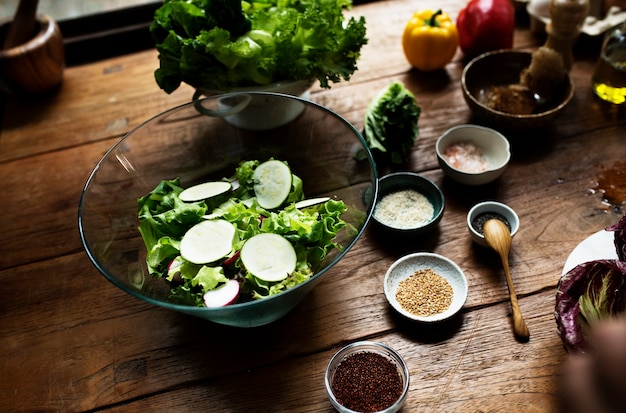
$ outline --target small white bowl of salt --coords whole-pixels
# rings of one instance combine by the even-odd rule
[[[430,180],[418,174],[410,172],[398,172],[385,175],[379,179],[379,195],[372,216],[372,221],[377,228],[395,235],[416,235],[425,233],[436,227],[443,215],[445,207],[444,195],[438,186]]]
[[[445,174],[454,180],[466,185],[482,185],[494,181],[503,174],[509,162],[511,156],[509,143],[506,137],[496,130],[476,125],[465,124],[454,127],[446,131],[436,142],[436,152],[439,164]]]

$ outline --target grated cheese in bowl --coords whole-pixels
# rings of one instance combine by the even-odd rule
[[[426,233],[437,226],[443,215],[445,207],[445,201],[443,193],[435,183],[425,177],[413,172],[396,172],[385,175],[379,179],[379,186],[378,199],[373,209],[372,218],[373,225],[385,235],[402,236],[413,236]]]
[[[418,228],[428,223],[432,218],[434,214],[434,208],[430,201],[421,193],[413,189],[404,189],[384,195],[376,206],[374,213],[374,217],[382,223],[391,227],[401,229],[407,229]]]

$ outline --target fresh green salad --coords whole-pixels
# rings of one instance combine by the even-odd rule
[[[348,80],[355,70],[362,46],[367,43],[364,17],[344,19],[343,9],[351,7],[351,0],[261,0],[249,1],[227,0],[165,0],[162,6],[156,10],[150,31],[159,54],[160,67],[155,71],[155,78],[159,86],[168,93],[174,92],[183,81],[196,88],[225,91],[235,87],[263,85],[278,81],[318,79],[322,87],[329,88],[329,82]]]
[[[343,248],[334,241],[337,234],[346,224],[341,217],[347,207],[343,201],[324,198],[305,199],[302,180],[292,172],[286,162],[271,159],[264,162],[254,160],[241,162],[235,170],[234,176],[219,181],[202,183],[185,189],[181,187],[179,179],[164,180],[150,193],[138,199],[139,229],[147,249],[147,265],[150,275],[166,279],[171,288],[168,300],[175,303],[197,306],[216,307],[265,298],[282,292],[309,279],[330,250]]]

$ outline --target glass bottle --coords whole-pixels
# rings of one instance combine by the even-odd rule
[[[592,77],[592,84],[593,90],[597,96],[606,101],[616,104],[624,104],[626,101],[626,22],[606,33],[602,46],[601,54]]]

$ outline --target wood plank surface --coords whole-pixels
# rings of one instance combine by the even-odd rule
[[[408,0],[387,0],[358,5],[348,14],[367,16],[369,40],[354,77],[327,90],[314,85],[311,99],[339,113],[360,130],[367,105],[379,89],[398,79],[414,92],[421,108],[420,135],[406,169],[416,171],[438,183],[446,197],[446,211],[436,233],[410,243],[384,239],[370,227],[347,255],[294,311],[271,325],[249,329],[227,327],[155,307],[124,293],[99,274],[83,251],[78,233],[77,212],[81,191],[91,170],[107,149],[132,128],[162,111],[189,101],[194,91],[186,85],[169,96],[157,88],[152,74],[158,63],[156,50],[149,50],[66,69],[64,83],[57,92],[37,100],[5,99],[0,136],[0,178],[5,190],[3,240],[0,246],[0,346],[0,412],[207,412],[276,411],[332,412],[324,390],[324,371],[331,356],[344,344],[367,338],[391,345],[405,357],[411,372],[411,385],[404,412],[559,412],[559,378],[566,355],[556,331],[553,314],[555,289],[567,256],[581,240],[618,220],[624,210],[605,205],[597,183],[601,171],[624,162],[625,109],[607,105],[593,97],[589,78],[595,64],[597,39],[582,39],[571,74],[576,87],[574,100],[552,126],[535,134],[509,133],[514,155],[508,170],[497,182],[471,189],[444,178],[434,154],[434,142],[447,128],[464,123],[476,123],[463,99],[459,82],[465,62],[460,51],[443,72],[422,73],[409,69],[400,46],[401,31],[417,4]],[[462,315],[437,327],[414,325],[399,318],[385,301],[381,282],[387,269],[396,258],[413,251],[431,251],[451,258],[463,268],[471,286]],[[506,284],[497,255],[472,243],[465,224],[467,210],[478,200],[496,199],[511,205],[521,217],[521,229],[514,239],[510,261],[518,295],[532,337],[523,345],[513,338]],[[542,44],[543,37],[531,34],[523,14],[519,17],[514,46],[531,50]],[[441,6],[455,18],[464,2],[448,0],[419,4],[423,8]]]

